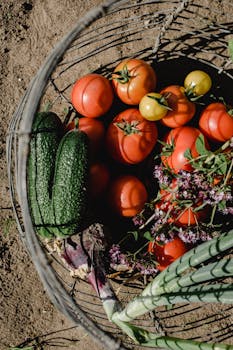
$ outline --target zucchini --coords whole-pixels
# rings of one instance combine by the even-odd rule
[[[76,230],[80,229],[87,206],[87,191],[88,175],[89,149],[88,138],[86,134],[78,129],[74,129],[65,134],[60,143],[57,151],[53,185],[52,192],[52,203],[50,213],[50,218],[52,223],[51,230],[56,237],[63,237],[74,234]]]
[[[30,143],[30,151],[28,161],[28,192],[29,204],[31,212],[32,220],[38,234],[41,236],[48,238],[52,236],[49,227],[51,222],[50,217],[50,213],[52,190],[52,186],[54,173],[55,161],[58,146],[63,135],[63,125],[59,117],[54,112],[42,112],[36,114],[32,127],[32,131]]]

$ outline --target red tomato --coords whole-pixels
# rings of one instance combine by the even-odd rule
[[[224,142],[230,139],[233,135],[233,116],[227,112],[227,107],[222,103],[216,102],[218,103],[212,103],[205,108],[202,113],[199,120],[199,127],[203,134],[208,138],[213,141]]]
[[[179,226],[186,226],[195,225],[199,222],[203,221],[207,217],[208,213],[208,209],[206,207],[201,210],[195,211],[196,208],[202,204],[201,202],[195,203],[190,207],[184,208],[186,207],[178,207],[179,189],[177,185],[177,181],[178,180],[174,179],[169,189],[161,189],[160,191],[161,199],[156,205],[157,208],[160,208],[166,211],[170,210],[170,215],[168,219],[168,223],[174,223]]]
[[[105,163],[101,162],[96,162],[90,165],[89,182],[89,192],[92,197],[96,198],[101,196],[106,190],[108,186],[110,179],[110,173],[109,169]]]
[[[167,166],[175,172],[177,173],[180,170],[192,171],[192,167],[187,159],[184,154],[187,149],[190,149],[192,157],[195,158],[199,156],[197,149],[195,144],[197,139],[201,134],[200,130],[193,127],[187,126],[183,126],[178,128],[172,129],[166,136],[164,141],[168,144],[168,148],[170,144],[169,154],[162,154],[161,159],[164,165]],[[205,139],[205,144],[206,148],[210,147]]]
[[[129,164],[136,164],[140,162],[146,158],[150,153],[154,147],[157,141],[158,132],[157,131],[157,127],[155,123],[148,121],[142,117],[138,109],[131,108],[124,111],[117,115],[109,125],[107,130],[106,137],[106,147],[113,159],[122,163]]]
[[[189,100],[186,96],[184,87],[176,85],[172,85],[163,89],[160,93],[162,95],[166,98],[168,105],[172,110],[168,110],[167,114],[161,119],[161,123],[171,128],[179,127],[184,125],[192,119],[196,111],[196,107],[194,103]]]
[[[80,118],[76,121],[74,120],[70,122],[67,126],[67,130],[71,130],[75,128],[77,123],[77,127],[81,130],[86,133],[89,139],[90,143],[90,150],[92,155],[96,154],[97,152],[100,148],[104,140],[105,133],[105,129],[104,125],[102,121],[97,119],[96,119],[84,117]]]
[[[155,255],[156,261],[158,262],[158,266],[157,267],[159,271],[162,271],[173,262],[187,252],[187,248],[185,244],[179,237],[175,237],[174,239],[168,242],[163,245],[159,245],[157,242],[153,241],[154,242],[149,242],[148,247],[148,252],[149,252]]]
[[[121,216],[126,217],[132,217],[139,213],[143,208],[148,198],[147,190],[142,182],[136,177],[132,175],[121,175],[112,181],[109,187],[108,200],[111,207],[115,213]]]
[[[84,76],[77,80],[73,87],[71,95],[71,100],[74,107],[81,115],[92,118],[96,118],[106,113],[110,108],[112,104],[114,95],[113,90],[111,84],[108,79],[101,75],[92,73]]]
[[[131,105],[138,105],[142,97],[146,94],[155,90],[157,78],[155,73],[153,69],[149,64],[142,60],[138,59],[128,59],[121,62],[115,69],[112,76],[112,82],[117,96],[125,103]]]

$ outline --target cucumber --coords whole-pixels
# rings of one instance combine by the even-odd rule
[[[32,127],[32,131],[30,145],[30,151],[28,161],[28,192],[29,204],[31,212],[32,220],[38,234],[43,237],[50,238],[52,235],[49,228],[51,222],[50,218],[50,214],[52,191],[52,187],[56,155],[59,143],[64,133],[63,129],[63,125],[59,117],[54,112],[42,112],[36,114]]]
[[[52,192],[52,203],[50,213],[50,218],[52,223],[51,232],[58,237],[63,237],[74,234],[78,230],[80,229],[87,206],[87,192],[88,176],[89,154],[89,147],[88,138],[86,134],[78,129],[74,129],[65,134],[60,143],[57,151],[53,185]]]

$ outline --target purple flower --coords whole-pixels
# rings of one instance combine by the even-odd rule
[[[137,215],[133,217],[132,220],[135,226],[139,226],[143,225],[145,221],[144,220],[142,216],[138,215]]]
[[[230,207],[226,208],[222,210],[221,209],[222,214],[227,215],[233,215],[233,207]]]
[[[186,230],[180,227],[178,235],[181,240],[186,243],[196,244],[196,243],[201,241],[202,242],[213,239],[212,238],[212,236],[210,234],[203,230],[196,229],[194,228],[193,230],[189,229]]]
[[[112,265],[124,265],[128,266],[128,263],[126,255],[122,253],[119,245],[115,244],[114,243],[109,251],[110,261],[111,266]]]
[[[171,178],[166,172],[165,168],[161,165],[155,165],[153,174],[154,176],[158,181],[160,185],[169,186],[171,182]]]

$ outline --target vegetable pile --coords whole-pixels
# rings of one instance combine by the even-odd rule
[[[63,123],[57,115],[50,111],[38,113],[35,117],[32,131],[31,148],[28,166],[28,186],[29,200],[33,222],[37,233],[48,240],[73,236],[95,221],[109,227],[111,234],[107,239],[110,243],[108,256],[106,258],[109,273],[126,274],[138,273],[142,276],[155,276],[165,269],[175,260],[192,248],[205,241],[209,241],[231,228],[233,208],[232,180],[233,152],[233,108],[220,96],[213,96],[211,91],[214,84],[209,74],[201,70],[195,70],[184,76],[182,86],[175,81],[166,86],[160,81],[162,88],[158,90],[158,77],[153,66],[142,60],[134,58],[121,61],[108,78],[100,74],[91,73],[79,78],[72,87],[71,98],[72,107],[70,120]]]

